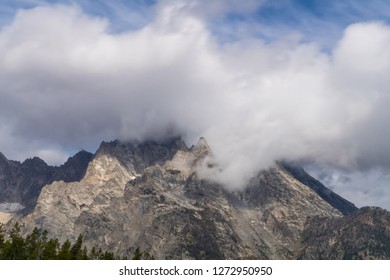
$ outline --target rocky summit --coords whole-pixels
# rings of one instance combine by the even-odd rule
[[[30,211],[35,207],[37,199],[42,189],[45,185],[50,184],[55,181],[61,180],[66,182],[79,181],[84,175],[87,168],[88,164],[92,158],[93,154],[85,151],[80,151],[72,157],[68,159],[66,163],[58,167],[49,166],[41,159],[37,157],[28,159],[21,163],[17,161],[9,160],[0,152],[0,212],[6,210],[20,210],[24,209],[25,213]],[[14,208],[17,203],[18,205],[17,209]]]
[[[50,237],[58,238],[62,242],[69,238],[73,242],[81,233],[88,248],[94,247],[113,252],[119,256],[130,256],[139,248],[150,253],[157,259],[298,259],[389,258],[388,253],[381,252],[389,243],[390,216],[386,210],[358,209],[351,203],[334,193],[309,175],[301,168],[289,163],[278,163],[267,170],[259,171],[241,191],[230,191],[219,184],[199,176],[199,168],[219,168],[213,161],[212,152],[205,139],[201,138],[197,144],[189,148],[179,137],[164,141],[126,142],[117,141],[103,142],[78,181],[54,180],[43,187],[32,210],[15,219],[22,223],[24,232],[31,232],[34,227],[47,230]],[[369,244],[375,248],[370,251]],[[369,226],[370,232],[364,231]]]

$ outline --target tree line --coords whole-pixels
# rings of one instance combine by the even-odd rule
[[[0,259],[3,260],[104,260],[127,259],[127,258],[121,258],[108,251],[103,251],[94,247],[90,251],[83,243],[83,236],[79,235],[76,241],[73,243],[68,240],[61,244],[58,239],[48,239],[48,231],[35,229],[29,234],[23,237],[21,233],[21,226],[16,222],[13,227],[7,232],[5,230],[3,224],[0,224]],[[148,259],[155,259],[148,252],[142,252],[138,247],[131,259],[135,260]]]

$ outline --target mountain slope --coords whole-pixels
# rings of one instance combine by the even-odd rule
[[[77,181],[81,179],[84,175],[88,165],[92,157],[92,154],[85,151],[81,151],[72,157],[64,164],[58,167],[48,166],[44,161],[37,157],[26,160],[22,163],[16,161],[8,160],[4,155],[0,153],[0,203],[6,204],[14,203],[18,203],[21,208],[25,207],[25,212],[32,210],[35,206],[37,200],[42,188],[46,185],[59,180],[67,182]]]
[[[31,206],[25,216],[13,217],[22,224],[24,233],[30,232],[35,227],[48,230],[50,238],[57,238],[63,243],[67,238],[74,242],[81,233],[88,248],[97,247],[125,256],[133,255],[137,248],[147,251],[158,259],[384,259],[390,259],[390,213],[382,209],[369,207],[357,209],[353,204],[334,193],[308,174],[300,167],[290,163],[281,162],[269,169],[258,172],[242,191],[229,191],[221,185],[198,176],[219,171],[213,160],[212,151],[203,138],[194,146],[189,149],[179,137],[159,142],[152,141],[138,142],[103,142],[95,155],[82,152],[71,158],[62,167],[50,167],[37,157],[21,163],[8,160],[0,153],[0,190],[6,195],[1,198],[8,203],[0,203],[0,208],[11,212],[19,209],[19,201]],[[2,212],[0,219],[9,219],[8,213]],[[201,168],[216,169],[209,172],[198,172]],[[45,180],[49,183],[42,188]]]
[[[159,259],[242,259],[246,258],[267,259],[286,259],[295,257],[307,219],[316,216],[330,218],[342,218],[343,214],[322,198],[310,187],[298,180],[282,165],[278,165],[268,170],[260,172],[251,180],[245,190],[232,192],[213,182],[199,178],[196,171],[211,154],[210,149],[204,139],[189,149],[181,139],[175,138],[161,143],[150,141],[139,143],[124,143],[117,141],[102,144],[89,165],[85,175],[80,182],[67,183],[58,181],[44,187],[39,197],[35,210],[29,215],[21,220],[26,226],[26,232],[37,226],[48,230],[50,235],[59,237],[61,241],[68,238],[73,240],[82,233],[88,247],[94,246],[112,251],[119,255],[131,255],[137,247],[146,250]],[[219,168],[210,163],[207,168]]]
[[[351,215],[337,219],[333,219],[318,217],[314,217],[308,221],[302,235],[302,248],[298,257],[300,259],[379,259],[390,260],[390,213],[386,210],[375,207],[363,207]]]
[[[324,186],[323,184],[305,172],[303,168],[295,165],[295,164],[284,162],[280,164],[293,176],[298,180],[312,189],[323,199],[329,203],[332,206],[338,210],[343,214],[346,215],[350,214],[354,212],[359,209],[353,204],[332,191]]]

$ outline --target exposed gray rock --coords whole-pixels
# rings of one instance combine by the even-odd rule
[[[375,207],[363,207],[355,212],[351,215],[340,218],[334,218],[314,217],[308,220],[301,238],[301,249],[298,258],[301,259],[379,259],[390,260],[390,213],[386,210]]]
[[[48,230],[50,237],[74,241],[82,233],[86,246],[112,251],[121,256],[131,256],[137,248],[147,251],[158,259],[363,259],[390,259],[390,214],[383,209],[366,207],[359,209],[324,186],[299,167],[289,163],[279,163],[268,170],[261,171],[251,179],[245,189],[240,191],[231,191],[198,175],[197,171],[207,169],[212,173],[219,168],[213,161],[212,151],[203,137],[196,146],[188,148],[179,137],[161,142],[103,142],[91,161],[92,155],[82,151],[60,167],[50,167],[37,157],[21,163],[8,160],[0,153],[0,192],[5,193],[7,199],[14,198],[14,202],[0,201],[0,222],[6,222],[11,219],[21,221],[25,234],[35,227]],[[15,216],[14,211],[23,207],[19,201],[24,201],[33,211],[24,217]],[[40,192],[36,204],[31,202],[34,192]]]
[[[48,166],[44,161],[37,157],[26,160],[22,163],[16,161],[8,160],[4,155],[0,153],[0,203],[17,203],[22,205],[26,213],[34,208],[38,197],[42,189],[45,185],[50,184],[55,181],[62,180],[68,182],[77,181],[83,178],[87,167],[92,157],[92,154],[85,151],[81,151],[74,156],[68,159],[66,163],[58,167]]]
[[[298,180],[312,189],[323,199],[335,208],[339,210],[342,214],[347,215],[354,212],[359,209],[352,203],[343,198],[331,190],[327,188],[320,182],[306,173],[302,167],[296,165],[296,164],[284,162],[280,164],[292,175]]]
[[[182,140],[176,138],[160,143],[151,141],[142,143],[123,143],[118,141],[103,143],[90,163],[83,179],[79,182],[66,183],[62,181],[55,182],[43,188],[34,211],[20,221],[25,224],[26,233],[36,226],[49,230],[49,236],[59,238],[61,242],[67,239],[75,240],[79,234],[83,234],[86,245],[91,248],[95,246],[125,256],[131,255],[137,247],[147,251],[159,259],[288,259],[295,258],[300,245],[301,235],[308,219],[313,217],[342,218],[342,213],[320,197],[314,190],[295,178],[283,166],[278,165],[268,170],[260,172],[251,180],[245,190],[232,192],[213,182],[200,179],[195,172],[204,159],[209,158],[211,152],[205,140],[201,139],[197,145],[188,149]],[[206,168],[216,168],[212,163]]]

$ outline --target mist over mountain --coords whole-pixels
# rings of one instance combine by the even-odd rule
[[[82,149],[95,151],[102,139],[141,140],[156,140],[180,134],[189,145],[194,144],[201,135],[207,138],[222,172],[212,175],[220,182],[231,187],[244,186],[259,168],[268,168],[277,160],[309,160],[318,164],[327,164],[337,170],[348,170],[353,178],[355,171],[372,180],[366,184],[367,197],[359,190],[362,200],[377,196],[374,189],[380,179],[373,170],[389,171],[390,154],[387,127],[389,101],[388,96],[390,64],[389,54],[390,30],[387,22],[378,20],[362,21],[357,20],[340,28],[338,35],[331,38],[334,44],[324,49],[317,37],[302,38],[302,34],[258,24],[229,22],[225,16],[230,13],[247,16],[270,8],[268,1],[248,1],[238,4],[233,1],[217,1],[205,4],[200,1],[159,1],[143,10],[146,17],[140,27],[114,32],[113,26],[120,16],[112,18],[87,12],[84,5],[64,3],[56,5],[48,3],[18,10],[0,30],[0,99],[0,149],[7,157],[20,160],[37,155],[50,163],[63,163],[71,152]],[[353,194],[353,186],[336,184],[347,195]],[[125,9],[127,5],[114,0],[111,6]],[[386,5],[375,13],[380,16],[386,9]],[[227,26],[214,26],[218,20]],[[388,195],[388,188],[384,186],[380,189]]]
[[[315,1],[283,0],[279,1],[185,0],[128,1],[18,0],[0,2],[0,177],[0,221],[19,221],[25,223],[24,230],[47,229],[52,237],[75,239],[79,233],[85,234],[87,246],[103,244],[107,250],[130,256],[139,246],[160,258],[188,259],[233,258],[387,258],[388,230],[388,211],[364,206],[368,205],[390,209],[390,133],[388,127],[390,78],[390,3],[386,1]]]
[[[388,255],[382,248],[389,241],[388,226],[390,215],[386,210],[370,208],[358,209],[354,204],[339,196],[312,177],[296,164],[281,162],[266,170],[260,170],[249,181],[245,188],[232,189],[217,182],[203,177],[199,174],[203,168],[219,170],[220,166],[213,160],[213,151],[203,137],[195,145],[188,147],[182,139],[176,137],[158,141],[119,141],[103,142],[93,156],[83,152],[68,160],[67,168],[59,167],[55,170],[65,178],[72,166],[82,166],[88,162],[88,166],[79,180],[59,180],[50,182],[42,188],[37,201],[29,211],[19,212],[15,208],[7,226],[17,221],[23,226],[23,232],[28,233],[36,227],[41,230],[47,230],[49,238],[58,238],[62,243],[67,239],[75,241],[81,233],[88,248],[98,247],[124,257],[133,255],[137,248],[149,253],[158,259],[348,259],[387,259]],[[30,181],[39,180],[39,169],[30,169]],[[32,160],[36,167],[48,166],[37,158]],[[7,177],[7,170],[2,168],[0,178]],[[80,165],[79,157],[87,159]],[[9,198],[8,205],[12,206],[13,199]],[[15,192],[26,192],[19,187]]]

